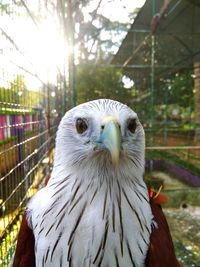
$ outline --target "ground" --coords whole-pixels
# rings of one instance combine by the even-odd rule
[[[199,221],[200,215],[200,207],[189,207],[185,209],[182,208],[178,209],[172,209],[168,208],[164,210],[169,224],[175,247],[177,256],[181,264],[185,267],[196,267],[200,266],[200,219]]]

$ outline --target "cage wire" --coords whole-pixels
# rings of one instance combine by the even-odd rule
[[[67,100],[67,89],[68,77],[66,74],[67,67],[66,65],[67,57],[65,49],[65,41],[63,27],[60,22],[61,16],[57,9],[52,9],[50,4],[48,4],[44,1],[22,1],[2,0],[0,4],[1,21],[0,26],[0,266],[8,266],[14,250],[23,210],[28,200],[34,193],[39,188],[43,185],[45,177],[49,175],[51,168],[55,136],[56,129],[61,117],[66,110]],[[52,58],[54,53],[57,58]],[[60,35],[56,36],[57,31]]]
[[[146,167],[145,178],[149,186],[153,186],[156,191],[162,187],[162,194],[168,195],[168,200],[165,206],[165,211],[172,235],[177,258],[184,267],[199,266],[199,240],[198,236],[199,222],[200,182],[200,134],[200,52],[200,2],[193,0],[147,0],[137,15],[118,51],[110,63],[120,70],[134,82],[132,106],[137,113],[144,127],[146,136]]]
[[[21,213],[27,201],[48,175],[51,169],[55,132],[59,121],[65,110],[75,104],[75,93],[68,89],[74,87],[74,65],[73,58],[69,59],[69,68],[71,75],[66,75],[67,69],[66,62],[68,58],[65,49],[67,32],[73,45],[73,24],[70,14],[70,5],[68,5],[68,17],[64,11],[64,1],[59,1],[56,6],[53,1],[6,1],[0,2],[1,21],[0,35],[0,164],[0,266],[7,266],[13,253],[19,228]],[[134,81],[132,107],[138,114],[146,132],[146,167],[148,180],[155,188],[159,188],[161,180],[155,179],[156,171],[166,172],[192,185],[191,189],[194,193],[199,192],[200,180],[200,171],[199,167],[200,159],[200,69],[200,9],[198,1],[178,0],[147,0],[137,15],[133,23],[117,53],[112,59],[111,64],[122,70],[124,74]],[[60,41],[55,32],[64,37]],[[52,58],[55,51],[56,59]],[[37,62],[36,58],[43,59]],[[185,192],[185,187],[180,193]]]
[[[110,63],[123,70],[123,73],[134,81],[134,96],[132,102],[133,107],[137,112],[144,126],[146,134],[146,144],[147,170],[152,178],[152,170],[168,170],[174,175],[196,186],[200,186],[200,172],[199,168],[200,158],[200,137],[199,133],[200,113],[200,45],[200,7],[198,1],[167,0],[161,1],[147,0],[137,15],[128,33],[118,51]],[[163,164],[157,164],[157,160]]]

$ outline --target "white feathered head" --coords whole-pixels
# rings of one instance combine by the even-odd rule
[[[142,177],[144,169],[144,151],[145,141],[143,128],[135,112],[127,106],[119,102],[106,99],[100,99],[79,105],[67,112],[61,121],[57,135],[56,141],[55,162],[54,167],[58,166],[64,168],[74,167],[83,170],[85,166],[93,169],[94,165],[96,170],[100,170],[103,165],[105,170],[106,166],[110,169],[118,169],[131,168],[134,176],[135,171],[141,175]]]

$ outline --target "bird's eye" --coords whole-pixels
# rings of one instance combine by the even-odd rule
[[[81,134],[85,132],[87,130],[88,126],[85,120],[81,118],[78,118],[76,121],[76,129],[79,134]]]
[[[135,132],[137,125],[136,119],[130,119],[128,123],[128,127],[127,125],[128,130],[132,133],[136,133]]]

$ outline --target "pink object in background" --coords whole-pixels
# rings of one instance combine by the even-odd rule
[[[1,114],[0,117],[0,140],[4,140],[6,137],[6,115],[5,114]]]

